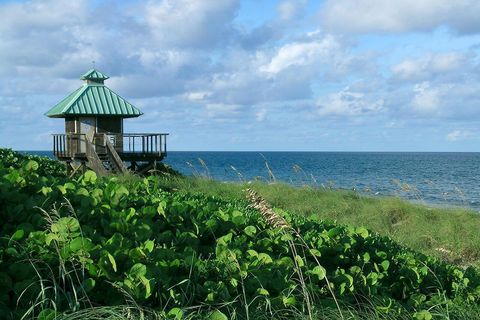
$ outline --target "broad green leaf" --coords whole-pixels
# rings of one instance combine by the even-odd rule
[[[256,233],[256,229],[255,227],[250,225],[251,226],[247,226],[244,230],[245,234],[247,234],[249,236],[254,236]]]
[[[316,266],[312,269],[311,273],[317,276],[319,280],[323,280],[325,278],[326,274],[326,270],[321,266]]]
[[[259,253],[258,258],[258,260],[262,262],[264,264],[274,263],[273,262],[273,261],[269,254],[263,253]]]
[[[145,243],[144,247],[147,251],[151,253],[153,251],[154,247],[154,241],[150,240],[147,240]]]
[[[95,183],[96,179],[97,181],[97,176],[95,172],[90,170],[87,170],[83,176],[83,180],[84,182]]]
[[[114,271],[115,272],[117,272],[117,267],[115,259],[110,253],[107,253],[107,256],[111,264]]]
[[[71,240],[69,246],[71,251],[75,252],[80,250],[89,251],[93,246],[90,240],[86,238],[80,237],[74,238],[76,239]]]
[[[297,255],[295,257],[295,261],[296,261],[298,266],[301,267],[303,267],[305,265],[303,260],[301,256]]]
[[[90,196],[88,190],[82,187],[80,189],[79,187],[75,193],[76,195],[80,195],[88,197]]]
[[[56,319],[58,315],[55,310],[51,309],[43,309],[38,315],[37,320],[52,320]]]
[[[333,238],[341,234],[342,230],[343,229],[339,227],[335,227],[331,229],[327,232],[328,237]]]
[[[376,251],[376,256],[382,259],[387,259],[387,253],[383,251]]]
[[[34,171],[38,170],[39,166],[38,162],[37,162],[33,160],[29,160],[24,166],[24,169],[27,171]]]
[[[388,260],[384,260],[381,264],[381,265],[385,272],[386,271],[387,271],[390,265],[390,262]]]
[[[367,252],[366,251],[363,255],[363,261],[366,263],[370,261],[370,254]]]
[[[365,239],[366,238],[370,235],[369,234],[368,230],[364,227],[359,227],[357,228],[356,229],[356,233],[361,236],[361,237]]]
[[[25,235],[25,231],[23,229],[19,229],[11,236],[11,240],[16,241],[21,240],[24,236]]]
[[[237,287],[238,286],[238,282],[235,278],[231,278],[230,280],[230,284],[234,287]]]
[[[148,298],[151,294],[151,289],[150,280],[148,280],[144,275],[140,276],[140,280],[144,286],[145,288],[145,298]]]
[[[429,311],[425,310],[422,310],[413,314],[414,318],[418,320],[431,320],[433,317],[431,313]]]
[[[268,296],[270,295],[268,291],[266,289],[262,288],[258,288],[257,290],[257,294],[264,296]]]
[[[127,196],[129,195],[129,191],[128,190],[125,186],[121,185],[120,185],[116,188],[115,192],[115,196],[119,197],[123,195],[127,195]]]
[[[50,244],[53,240],[58,241],[59,239],[57,234],[53,233],[50,233],[46,235],[45,240],[46,244],[49,245],[50,245]]]
[[[167,319],[181,320],[183,319],[184,315],[183,311],[179,308],[172,308],[167,314]]]
[[[228,233],[228,234],[217,239],[217,243],[220,245],[226,245],[231,242],[233,235],[232,233]]]
[[[213,311],[215,312],[210,313],[206,320],[228,320],[228,318],[225,314],[218,310]]]
[[[136,278],[140,278],[146,275],[147,269],[145,265],[140,263],[136,263],[138,264],[133,265],[129,273],[130,275]]]
[[[285,234],[281,236],[281,240],[284,241],[292,241],[293,239],[292,235],[288,233],[285,233]]]
[[[296,303],[296,298],[293,296],[288,296],[290,297],[283,296],[282,299],[282,301],[285,307],[294,306]]]
[[[232,222],[236,225],[238,226],[244,224],[246,219],[243,213],[239,211],[234,211],[232,214]]]
[[[247,254],[251,257],[258,257],[258,252],[252,249],[248,249],[250,250],[247,250]]]
[[[85,291],[88,292],[92,290],[95,286],[96,282],[95,280],[91,278],[86,278],[82,283],[82,285]]]
[[[164,201],[162,201],[158,204],[157,209],[157,213],[161,216],[162,216],[166,217],[165,210],[166,206],[166,202]]]
[[[61,195],[65,195],[67,192],[67,190],[65,186],[61,185],[57,185],[57,189],[63,194]]]
[[[51,187],[47,187],[43,186],[40,191],[44,196],[47,196],[51,191],[52,193],[52,189]]]

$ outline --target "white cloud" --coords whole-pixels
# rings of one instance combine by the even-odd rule
[[[289,43],[281,47],[268,64],[260,67],[260,71],[274,74],[278,73],[291,66],[310,66],[317,62],[327,62],[327,59],[335,52],[340,49],[339,43],[331,36],[326,36],[322,39],[308,42],[296,43]]]
[[[194,101],[200,101],[200,102],[205,100],[212,95],[212,92],[206,91],[195,91],[191,92],[188,92],[184,94],[184,96],[187,100]]]
[[[242,115],[242,110],[244,107],[240,105],[226,104],[215,104],[206,104],[205,107],[206,108],[208,117],[218,120],[223,121],[227,120],[228,121],[233,121]]]
[[[301,17],[302,14],[307,3],[307,0],[283,0],[279,5],[278,7],[279,15],[280,20],[287,21],[288,21]]]
[[[480,31],[480,3],[476,0],[458,0],[454,1],[448,0],[398,0],[394,1],[376,0],[326,0],[321,12],[321,22],[328,30],[351,33],[388,32],[429,31],[445,24],[459,33],[471,33]]]
[[[232,23],[239,7],[239,1],[235,0],[221,0],[209,1],[187,0],[163,0],[149,2],[145,9],[145,19],[151,32],[157,41],[168,46],[189,47],[202,48],[214,46],[227,42],[234,31]]]
[[[447,134],[446,139],[447,141],[451,141],[452,142],[466,139],[472,136],[472,133],[468,131],[460,130],[453,130],[453,131]]]
[[[348,87],[340,91],[329,95],[326,101],[321,101],[319,104],[318,114],[322,116],[360,116],[370,114],[377,114],[383,110],[384,106],[384,99],[377,99],[369,97],[363,93],[352,91]]]
[[[415,93],[411,104],[414,109],[415,110],[421,113],[426,113],[431,115],[434,112],[440,107],[440,97],[441,91],[437,88],[432,88],[429,82],[424,82],[415,85],[413,91]]]
[[[85,52],[82,41],[76,41],[76,26],[86,22],[88,10],[85,1],[71,1],[67,2],[56,0],[49,0],[45,1],[33,1],[18,3],[9,3],[1,5],[0,16],[0,59],[0,73],[12,75],[19,72],[45,73],[37,67],[50,67],[47,74],[58,73],[58,70],[52,67],[57,66],[60,61],[64,63],[70,60],[76,60],[75,52],[79,49]]]
[[[470,57],[466,53],[456,52],[448,52],[444,53],[430,54],[429,55],[416,59],[406,59],[398,64],[394,65],[391,69],[395,77],[402,80],[411,80],[416,81],[430,79],[436,76],[443,76],[447,74],[450,74],[455,71],[464,72],[466,68],[472,67],[469,59]]]
[[[130,119],[133,130],[166,130],[187,147],[198,143],[198,133],[207,134],[227,140],[233,126],[249,142],[270,130],[273,142],[280,141],[280,130],[287,140],[298,134],[308,132],[309,137],[319,135],[318,117],[333,137],[340,127],[362,123],[366,132],[375,132],[379,127],[402,131],[413,121],[430,121],[439,127],[455,122],[454,128],[461,127],[460,133],[452,134],[453,139],[461,139],[465,132],[475,132],[475,123],[480,115],[480,67],[476,48],[464,49],[479,37],[445,38],[443,33],[433,41],[441,41],[428,52],[414,51],[416,56],[404,56],[416,43],[417,37],[409,44],[402,40],[406,47],[392,46],[392,52],[377,52],[375,40],[363,47],[364,39],[338,35],[336,31],[347,29],[354,32],[428,30],[440,20],[461,32],[475,29],[475,22],[466,29],[470,14],[476,13],[476,5],[453,20],[450,14],[439,17],[426,11],[421,1],[378,2],[365,0],[326,2],[323,13],[349,5],[350,9],[338,15],[339,27],[333,21],[323,20],[332,32],[328,33],[311,19],[311,2],[304,0],[281,0],[276,3],[277,12],[255,15],[253,27],[237,19],[241,0],[166,0],[117,3],[88,0],[76,1],[44,0],[0,3],[0,106],[5,116],[0,121],[0,132],[16,132],[11,120],[21,114],[25,134],[18,135],[14,143],[18,146],[30,143],[22,137],[62,129],[59,121],[43,118],[43,112],[81,84],[78,77],[96,61],[97,68],[111,77],[106,84],[146,112],[140,120]],[[453,12],[467,2],[446,3],[438,0]],[[432,6],[434,14],[444,11]],[[391,67],[389,61],[401,61]],[[436,53],[439,47],[448,52]],[[446,43],[455,38],[454,44]],[[373,6],[369,14],[368,4]]]

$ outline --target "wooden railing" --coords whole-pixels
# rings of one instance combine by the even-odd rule
[[[67,134],[53,134],[53,152],[56,157],[63,158],[73,157],[76,154],[86,153],[86,143],[85,145],[86,138],[85,134],[69,133]]]
[[[123,135],[123,153],[140,153],[147,154],[152,153],[161,155],[162,154],[166,155],[167,151],[166,142],[168,134],[162,133],[128,133]]]
[[[128,133],[124,134],[108,133],[99,133],[94,135],[93,140],[93,145],[99,154],[105,153],[107,149],[107,141],[109,136],[116,136],[115,142],[110,145],[119,153],[132,154],[161,155],[165,156],[167,152],[166,139],[168,134],[162,133],[157,134],[153,133]],[[53,134],[53,151],[55,156],[61,158],[71,158],[79,156],[86,155],[87,149],[87,139],[85,134],[70,133],[64,134]]]

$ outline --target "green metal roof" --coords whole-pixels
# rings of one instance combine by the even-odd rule
[[[140,110],[135,107],[103,84],[95,83],[85,83],[84,85],[72,93],[44,114],[47,116],[61,118],[72,115],[85,115],[118,116],[126,118],[133,117],[137,117],[143,114]]]
[[[95,69],[91,69],[88,71],[79,78],[82,80],[101,80],[101,81],[105,80],[109,78],[108,76],[100,72]]]

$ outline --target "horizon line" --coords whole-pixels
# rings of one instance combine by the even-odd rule
[[[276,153],[480,153],[480,151],[422,151],[402,150],[390,151],[368,150],[167,150],[167,154],[170,152],[214,152],[251,153],[273,152]],[[50,150],[22,150],[10,148],[14,151],[23,152],[54,152]]]

